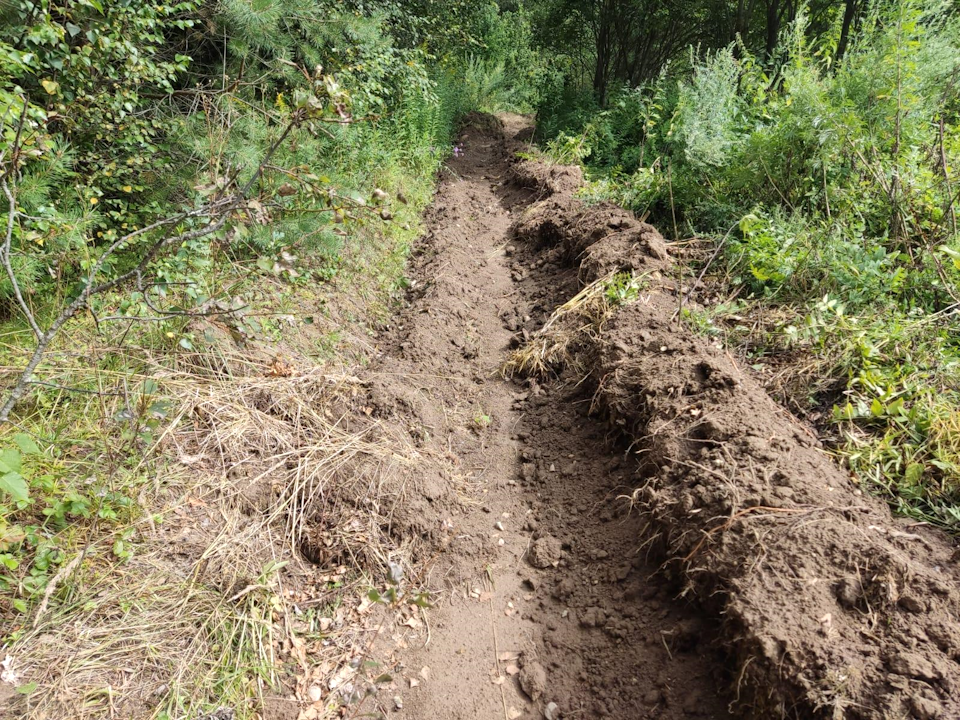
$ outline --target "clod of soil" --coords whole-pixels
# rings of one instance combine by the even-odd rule
[[[562,546],[560,540],[548,535],[537,539],[531,546],[529,555],[531,564],[537,568],[546,568],[557,565],[562,555]]]
[[[519,682],[521,687],[528,697],[535,702],[541,698],[547,689],[547,676],[544,667],[538,662],[525,663],[519,674]]]

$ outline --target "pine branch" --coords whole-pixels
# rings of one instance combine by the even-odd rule
[[[21,373],[0,410],[0,425],[9,422],[9,415],[33,382],[32,377],[50,345],[65,325],[82,309],[86,307],[91,297],[110,291],[136,278],[141,278],[145,269],[160,253],[171,246],[210,235],[221,229],[236,210],[243,206],[247,195],[262,175],[264,169],[295,127],[303,121],[305,114],[299,111],[294,113],[281,134],[266,152],[249,179],[232,195],[209,202],[201,207],[165,218],[125,235],[112,243],[101,255],[89,272],[84,287],[74,299],[64,307],[46,330],[41,330],[29,308],[23,300],[9,259],[13,230],[17,218],[15,185],[16,165],[13,161],[0,176],[0,182],[9,203],[9,214],[4,244],[0,250],[0,259],[13,283],[14,290],[23,311],[36,335],[37,342],[31,357]],[[108,260],[117,252],[139,237],[154,231],[175,226],[199,218],[206,218],[206,223],[201,227],[161,237],[150,246],[134,268],[114,278],[98,283],[97,278]],[[20,144],[14,143],[12,157],[16,158]],[[8,180],[15,182],[12,189],[9,185]]]

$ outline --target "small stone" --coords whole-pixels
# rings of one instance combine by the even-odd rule
[[[503,523],[499,521],[495,523],[495,529],[499,531],[503,531],[504,527]]]
[[[399,710],[403,708],[403,702],[401,697],[396,695],[393,699],[395,707]]]
[[[321,700],[323,696],[323,691],[319,686],[313,685],[308,690],[308,696],[311,702],[317,702]]]
[[[559,710],[559,706],[554,702],[548,703],[543,712],[545,720],[557,720],[560,716]]]

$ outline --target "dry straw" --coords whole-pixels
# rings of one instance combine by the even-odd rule
[[[610,295],[608,291],[619,272],[613,271],[587,285],[571,299],[556,308],[546,323],[525,344],[513,351],[501,370],[504,377],[523,376],[543,376],[562,368],[569,368],[576,374],[581,376],[586,374],[590,365],[585,354],[593,344],[588,341],[597,338],[602,332],[604,325],[614,314],[618,304]]]
[[[268,369],[221,356],[213,368],[201,355],[180,358],[189,371],[154,371],[162,393],[173,401],[178,413],[157,443],[163,469],[140,495],[144,514],[131,528],[138,552],[127,562],[118,562],[109,551],[112,536],[95,540],[84,549],[85,561],[63,579],[34,625],[9,650],[22,677],[37,685],[27,698],[27,718],[113,718],[202,717],[201,709],[228,705],[237,719],[255,717],[263,698],[280,693],[306,700],[309,687],[329,687],[328,678],[370,641],[363,622],[354,611],[358,599],[396,555],[408,552],[388,536],[392,509],[404,494],[408,468],[417,456],[408,440],[370,416],[364,384],[355,377],[314,372],[277,377]],[[306,620],[324,615],[322,632]],[[332,708],[340,701],[331,695],[324,700]]]

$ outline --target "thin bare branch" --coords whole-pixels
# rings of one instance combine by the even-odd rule
[[[28,106],[28,100],[24,98],[16,135],[12,147],[12,152],[7,169],[0,173],[0,187],[8,202],[8,215],[3,244],[0,248],[0,258],[11,284],[16,299],[36,338],[40,339],[42,332],[31,310],[25,301],[18,281],[14,272],[10,261],[13,232],[16,225],[17,211],[16,195],[9,186],[8,177],[15,181],[17,176],[16,169],[20,144]]]

